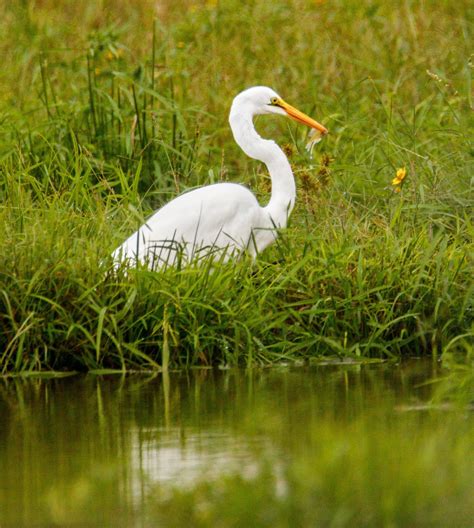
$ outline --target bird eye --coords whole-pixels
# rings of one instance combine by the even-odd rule
[[[276,97],[272,97],[270,101],[271,105],[278,105],[278,98]]]

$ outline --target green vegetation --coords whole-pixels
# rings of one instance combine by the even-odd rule
[[[473,277],[472,162],[471,26],[472,8],[467,0],[435,2],[408,1],[397,7],[384,2],[346,1],[159,2],[95,2],[4,3],[0,19],[2,65],[0,105],[0,366],[1,373],[41,370],[135,369],[219,364],[246,365],[316,358],[326,355],[388,358],[409,355],[472,354],[474,295]],[[110,273],[110,254],[156,207],[185,189],[221,180],[244,181],[265,201],[270,186],[263,167],[247,158],[233,143],[226,119],[231,99],[240,90],[254,84],[270,85],[288,100],[329,127],[331,133],[308,158],[304,151],[306,129],[275,118],[261,119],[256,126],[285,146],[297,178],[298,200],[289,230],[252,265],[246,258],[238,263],[153,273],[140,269],[127,275]],[[408,171],[400,193],[390,185],[398,168]]]

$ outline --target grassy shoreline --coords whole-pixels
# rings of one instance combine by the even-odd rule
[[[398,11],[364,2],[252,4],[241,10],[233,2],[184,4],[180,13],[170,3],[150,22],[151,5],[144,1],[135,10],[123,4],[121,13],[79,2],[72,14],[46,4],[28,16],[18,7],[6,7],[1,30],[10,35],[1,46],[10,62],[0,75],[7,89],[0,98],[0,339],[0,372],[186,367],[197,365],[249,365],[319,358],[323,356],[395,358],[414,355],[472,354],[473,340],[472,104],[468,22],[472,15],[467,2],[409,3]],[[209,267],[110,275],[109,253],[155,208],[182,190],[222,180],[245,182],[265,201],[270,185],[263,167],[245,157],[233,144],[226,120],[231,97],[246,85],[266,83],[329,127],[332,133],[310,160],[303,151],[305,131],[276,120],[258,120],[262,134],[276,139],[288,153],[297,179],[298,199],[289,230],[252,265],[246,258],[210,273]],[[405,167],[408,175],[400,193],[394,193],[390,183],[400,167]],[[66,32],[70,17],[78,17],[80,32]]]

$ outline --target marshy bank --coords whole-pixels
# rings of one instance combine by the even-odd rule
[[[44,370],[153,369],[199,365],[254,365],[296,360],[311,361],[325,356],[390,358],[414,355],[472,354],[473,322],[471,75],[467,2],[405,5],[398,10],[366,2],[256,2],[244,8],[232,2],[164,4],[151,22],[152,5],[145,1],[116,8],[76,3],[74,8],[12,4],[2,7],[2,52],[7,59],[0,75],[5,88],[0,97],[0,367],[3,374]],[[269,182],[264,170],[235,147],[227,123],[228,105],[237,91],[251,84],[267,84],[329,126],[331,133],[310,159],[304,151],[304,132],[279,121],[258,120],[262,135],[276,138],[290,157],[297,181],[297,209],[277,245],[264,252],[253,266],[246,259],[210,274],[207,268],[110,275],[108,255],[159,205],[183,190],[217,181],[239,181],[251,186],[265,203]],[[402,186],[391,185],[399,168],[407,171]]]

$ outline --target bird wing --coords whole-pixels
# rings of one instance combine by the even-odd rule
[[[252,229],[258,225],[262,210],[253,194],[242,185],[227,183],[200,188],[181,195],[167,204],[157,212],[114,252],[114,257],[146,260],[152,258],[162,260],[174,259],[175,254],[182,249],[186,251],[188,257],[194,256],[196,250],[204,251],[226,248],[242,251],[246,248],[251,237]]]

